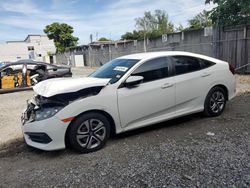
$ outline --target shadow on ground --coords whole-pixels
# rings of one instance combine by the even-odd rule
[[[50,158],[56,157],[66,153],[79,154],[71,149],[72,148],[68,148],[65,150],[49,151],[45,151],[31,147],[26,145],[24,140],[25,139],[21,138],[20,139],[12,140],[7,143],[3,145],[0,145],[0,157],[6,157],[16,155],[23,152],[31,152],[38,155],[45,155]],[[198,113],[190,115],[171,120],[165,121],[161,123],[156,124],[141,128],[133,130],[123,133],[115,135],[112,135],[108,142],[113,142],[121,140],[125,138],[136,136],[142,134],[156,130],[165,129],[169,128],[170,127],[179,126],[183,124],[184,123],[188,123],[188,122],[197,120],[201,118],[204,118],[201,113]]]

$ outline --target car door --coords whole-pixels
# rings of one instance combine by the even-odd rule
[[[201,63],[199,59],[194,57],[186,56],[173,56],[174,65],[175,73],[176,95],[176,111],[177,115],[194,111],[198,111],[202,109],[204,105],[204,99],[206,96],[207,87],[210,74],[206,72],[202,69]]]
[[[1,89],[8,89],[19,88],[23,86],[23,82],[22,78],[23,72],[23,65],[21,64],[17,64],[15,65],[10,65],[5,68],[1,71]]]
[[[121,123],[122,127],[138,127],[154,123],[161,121],[174,114],[175,112],[174,108],[175,104],[175,94],[174,79],[171,75],[171,61],[166,57],[162,57],[160,58],[156,58],[145,62],[136,69],[131,75],[140,76],[144,77],[143,83],[140,84],[136,87],[130,88],[122,87],[117,90],[118,101],[118,105]]]

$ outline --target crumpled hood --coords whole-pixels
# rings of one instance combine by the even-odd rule
[[[94,87],[103,86],[107,85],[110,80],[111,79],[105,79],[89,77],[84,77],[82,78],[59,78],[49,79],[41,82],[37,84],[33,87],[34,92],[35,92],[40,95],[46,97],[50,97],[58,94],[75,92],[86,88]]]

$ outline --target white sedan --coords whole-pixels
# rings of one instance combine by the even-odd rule
[[[55,150],[62,149],[69,146],[80,152],[85,153],[98,150],[104,146],[111,133],[119,133],[146,126],[193,113],[202,112],[207,116],[217,116],[221,114],[226,106],[226,102],[235,96],[236,87],[233,67],[226,62],[202,55],[192,53],[172,51],[170,52],[161,52],[143,53],[124,56],[113,60],[107,63],[86,78],[59,78],[47,80],[39,83],[33,88],[36,93],[35,97],[28,102],[28,106],[22,116],[23,132],[26,143],[30,146],[44,150]]]

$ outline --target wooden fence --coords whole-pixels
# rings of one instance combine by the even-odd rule
[[[236,68],[238,72],[245,73],[250,73],[250,25],[242,25],[242,26],[214,28],[213,38],[214,48],[214,56],[219,59],[221,59],[227,61],[231,64]]]

